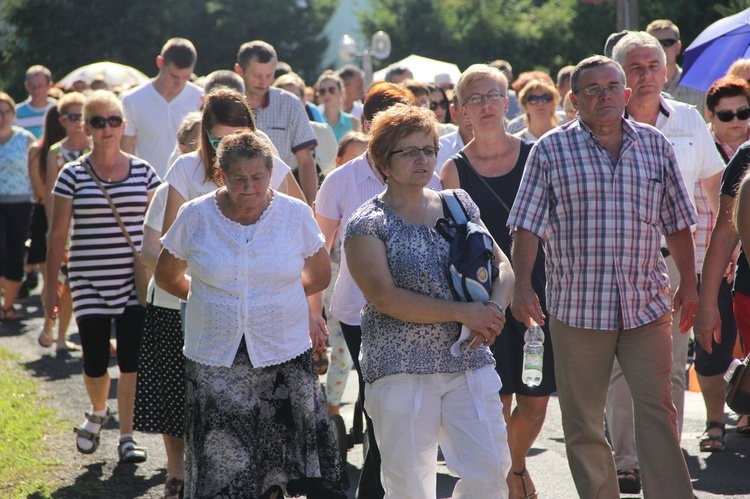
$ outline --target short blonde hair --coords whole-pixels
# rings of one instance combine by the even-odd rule
[[[71,92],[64,95],[57,103],[57,109],[60,116],[66,114],[70,106],[78,104],[83,106],[86,101],[86,97],[82,93],[78,92]]]
[[[745,58],[735,60],[727,71],[726,75],[732,75],[742,77],[750,71],[750,59]]]
[[[94,116],[105,111],[110,111],[117,110],[122,116],[124,113],[122,103],[112,91],[108,90],[96,90],[89,95],[84,104],[83,109],[83,114],[85,122],[87,122]]]
[[[385,167],[389,166],[390,155],[399,140],[414,133],[428,133],[433,135],[434,145],[438,146],[438,123],[433,112],[428,108],[397,103],[374,116],[370,130],[369,153],[377,169],[382,174]]]
[[[485,78],[492,79],[499,83],[502,90],[507,98],[508,82],[504,73],[500,70],[491,66],[483,64],[475,64],[468,67],[460,76],[456,85],[456,94],[458,97],[458,103],[462,106],[465,99],[468,98],[466,91],[467,87],[479,80]]]

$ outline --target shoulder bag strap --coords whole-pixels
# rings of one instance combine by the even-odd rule
[[[465,225],[468,221],[468,217],[463,206],[453,190],[447,190],[443,192],[441,196],[445,205],[448,209],[452,219],[458,225]]]
[[[136,262],[140,261],[140,256],[120,216],[112,199],[104,187],[99,179],[95,174],[89,162],[88,156],[84,156],[81,160],[82,165],[101,191],[108,202],[115,218],[136,259]]]
[[[460,153],[453,157],[455,163],[458,160],[461,164],[465,165],[469,170],[473,172],[476,176],[482,183],[498,201],[509,214],[511,210],[504,201],[495,191],[483,177],[484,176],[480,175],[463,154]]]

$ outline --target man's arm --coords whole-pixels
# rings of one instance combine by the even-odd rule
[[[135,155],[136,145],[136,140],[137,142],[136,136],[131,136],[124,135],[122,136],[120,146],[124,152]]]
[[[681,311],[679,326],[682,333],[686,333],[693,325],[695,318],[697,306],[697,279],[695,267],[695,256],[694,243],[691,231],[689,227],[665,236],[667,246],[680,275],[680,283],[674,294],[673,309],[673,314]]]
[[[532,321],[543,326],[546,318],[543,312],[538,298],[532,287],[531,276],[538,250],[539,237],[530,231],[517,227],[511,251],[515,279],[511,307],[514,317],[529,327]]]
[[[314,160],[312,156],[311,149],[306,148],[296,152],[295,155],[298,166],[298,171],[301,187],[308,204],[312,206],[315,200],[317,192],[317,174]]]

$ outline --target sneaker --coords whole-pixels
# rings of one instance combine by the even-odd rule
[[[28,299],[31,293],[39,284],[39,277],[38,272],[34,271],[26,274],[22,282],[16,298],[16,300],[24,300]]]

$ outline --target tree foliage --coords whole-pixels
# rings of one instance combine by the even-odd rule
[[[99,0],[95,2],[80,0],[0,0],[0,16],[11,28],[0,40],[0,88],[7,88],[20,97],[25,69],[32,64],[42,64],[50,68],[57,80],[79,66],[98,61],[109,60],[133,66],[148,74],[156,73],[155,59],[166,39],[177,36],[188,38],[195,44],[198,52],[197,74],[206,74],[217,69],[233,69],[239,45],[247,41],[261,38],[274,45],[281,60],[286,61],[309,80],[316,76],[321,58],[329,42],[321,33],[339,0],[141,0]]]
[[[368,36],[378,30],[384,30],[391,35],[393,49],[389,59],[379,64],[386,65],[413,53],[428,57],[455,62],[462,70],[472,63],[506,59],[513,65],[515,74],[532,68],[555,72],[564,65],[573,64],[590,55],[602,52],[607,37],[616,30],[616,6],[614,2],[585,3],[580,0],[373,0],[373,12],[363,12],[360,17],[363,33]],[[719,2],[703,0],[640,0],[639,29],[643,29],[652,19],[663,18],[672,19],[680,28],[685,46],[707,26],[723,16],[715,8]],[[724,0],[736,4],[749,0]]]

